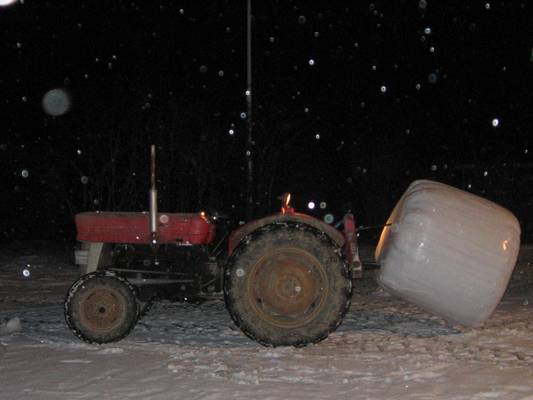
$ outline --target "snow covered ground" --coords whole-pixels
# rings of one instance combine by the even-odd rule
[[[533,399],[533,304],[533,258],[524,251],[507,293],[494,316],[481,328],[465,328],[447,325],[444,321],[378,290],[370,274],[356,289],[351,308],[341,328],[323,343],[303,348],[265,348],[247,339],[234,326],[220,300],[199,304],[157,303],[124,341],[101,346],[84,344],[71,334],[63,320],[62,301],[67,288],[78,275],[69,252],[48,243],[26,244],[0,248],[0,399],[279,399]]]

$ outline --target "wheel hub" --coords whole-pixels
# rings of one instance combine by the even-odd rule
[[[115,290],[107,288],[96,288],[87,292],[81,302],[80,315],[80,320],[83,325],[90,329],[101,333],[112,330],[119,325],[123,317],[126,307],[125,300]]]
[[[251,305],[262,319],[277,327],[290,328],[304,325],[313,319],[319,311],[328,291],[328,281],[324,269],[318,260],[311,254],[299,248],[277,248],[264,255],[253,267],[249,278],[247,294]]]

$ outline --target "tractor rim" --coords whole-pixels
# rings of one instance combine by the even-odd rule
[[[123,296],[117,291],[111,288],[95,288],[88,291],[85,296],[81,299],[80,316],[80,321],[83,326],[90,330],[99,334],[104,334],[113,330],[121,324],[126,308],[126,302]]]
[[[249,303],[256,314],[264,321],[274,326],[289,329],[304,326],[314,319],[320,311],[329,291],[329,286],[326,271],[318,259],[311,254],[299,248],[288,247],[275,249],[269,252],[256,262],[251,271],[247,289]]]

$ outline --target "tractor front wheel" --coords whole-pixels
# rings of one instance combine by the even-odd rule
[[[67,324],[76,336],[89,343],[106,343],[120,340],[128,334],[136,324],[139,314],[139,310],[134,288],[125,279],[100,272],[84,275],[73,284],[68,293],[65,302],[65,319]]]
[[[350,304],[352,286],[348,271],[335,244],[323,233],[306,225],[293,223],[268,225],[253,233],[242,241],[228,261],[225,273],[224,288],[226,305],[234,321],[246,335],[264,345],[275,346],[287,345],[300,346],[321,341],[339,326]]]

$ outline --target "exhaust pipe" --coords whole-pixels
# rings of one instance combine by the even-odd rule
[[[151,187],[149,193],[149,214],[150,222],[151,242],[152,246],[157,244],[157,200],[156,177],[156,147],[152,143],[151,148]]]

